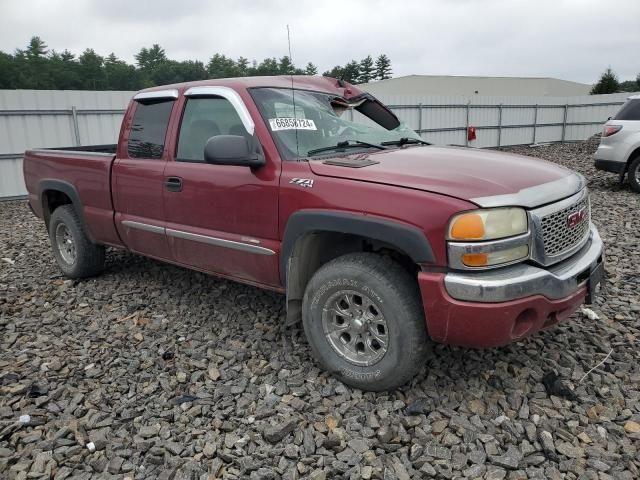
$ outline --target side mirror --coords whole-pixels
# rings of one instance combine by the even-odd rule
[[[264,165],[265,161],[264,156],[251,150],[249,142],[244,136],[228,135],[217,135],[209,139],[205,145],[204,156],[205,162],[211,164],[224,165],[247,166],[252,168],[256,168]]]

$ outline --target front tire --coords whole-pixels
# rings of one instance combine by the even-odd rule
[[[103,246],[92,243],[85,233],[83,226],[73,206],[69,205],[63,205],[54,210],[49,221],[49,232],[54,258],[65,276],[72,278],[83,278],[100,274],[104,268],[105,256],[105,250]]]
[[[640,193],[640,156],[637,156],[631,163],[628,170],[628,177],[631,188],[634,192]]]
[[[356,253],[342,256],[322,266],[314,275],[307,286],[303,301],[303,324],[306,336],[316,358],[323,368],[331,372],[343,383],[364,390],[377,391],[394,389],[406,383],[417,374],[424,364],[428,342],[424,315],[416,281],[406,270],[389,258],[370,253]]]

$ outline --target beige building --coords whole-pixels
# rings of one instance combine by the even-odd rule
[[[470,96],[474,95],[491,96],[569,96],[588,95],[592,85],[553,78],[539,77],[498,77],[464,76],[410,75],[390,79],[362,84],[358,87],[375,95],[453,95]]]

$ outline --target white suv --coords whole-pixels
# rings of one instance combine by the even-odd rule
[[[595,167],[598,169],[619,174],[622,181],[627,172],[631,188],[635,191],[640,193],[640,95],[634,95],[629,98],[616,115],[605,123],[600,143],[595,155]]]

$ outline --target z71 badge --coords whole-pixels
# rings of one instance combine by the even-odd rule
[[[312,179],[298,178],[292,178],[289,183],[297,185],[306,188],[312,188],[313,186],[314,180]]]

